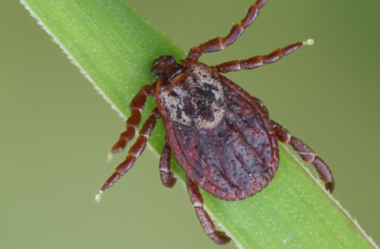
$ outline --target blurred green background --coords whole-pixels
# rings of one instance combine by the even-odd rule
[[[59,49],[17,0],[1,0],[0,5],[0,166],[0,248],[221,248],[213,244],[202,231],[184,187],[178,184],[170,191],[161,186],[158,170],[158,158],[147,150],[133,168],[112,190],[108,191],[100,204],[95,203],[94,196],[103,183],[126,154],[117,155],[112,163],[106,164],[107,151],[124,128],[124,123]],[[380,121],[380,80],[379,60],[380,52],[379,15],[380,1],[369,1],[359,6],[358,1],[338,0],[334,1],[270,0],[263,9],[258,19],[236,43],[225,51],[203,57],[202,61],[212,65],[234,59],[242,59],[258,54],[262,55],[297,41],[314,38],[317,43],[312,47],[306,47],[279,62],[256,70],[229,74],[228,77],[265,103],[273,119],[282,124],[316,151],[330,165],[336,181],[335,197],[361,225],[363,229],[379,243],[380,203],[379,159]],[[186,51],[191,47],[213,37],[226,35],[233,23],[242,19],[252,1],[202,0],[187,1],[163,0],[127,0],[129,4]],[[223,248],[235,248],[233,243]]]

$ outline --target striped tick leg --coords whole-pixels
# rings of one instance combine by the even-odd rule
[[[255,56],[245,60],[236,60],[227,62],[214,66],[215,71],[221,73],[236,72],[234,71],[248,70],[258,68],[266,64],[270,64],[279,60],[285,56],[299,49],[303,45],[314,45],[314,41],[311,39],[306,40],[308,41],[295,43],[284,48],[278,49],[267,55],[263,56]]]
[[[128,155],[123,163],[116,167],[115,171],[109,179],[105,183],[101,189],[98,195],[95,196],[96,201],[100,201],[102,194],[105,190],[109,188],[123,175],[132,167],[135,162],[140,156],[146,147],[147,141],[150,137],[151,133],[154,128],[156,123],[156,119],[161,117],[157,107],[152,112],[148,119],[147,119],[139,133],[137,140],[133,146],[128,150]]]
[[[315,168],[319,174],[320,178],[325,182],[325,186],[328,191],[332,193],[334,189],[334,180],[331,172],[329,168],[308,146],[298,139],[294,137],[283,127],[276,122],[272,121],[273,127],[277,137],[281,142],[290,144],[293,148],[300,156],[305,162],[313,164]]]
[[[160,160],[159,167],[161,179],[163,185],[168,188],[172,188],[176,182],[176,178],[174,178],[172,173],[170,169],[171,169],[170,161],[171,155],[171,151],[167,138],[165,138],[165,145],[162,152]]]
[[[257,17],[261,9],[267,0],[257,0],[256,3],[250,6],[246,15],[244,19],[237,23],[233,25],[233,26],[229,33],[226,37],[217,37],[206,42],[198,46],[191,49],[188,55],[187,60],[197,61],[202,54],[220,51],[226,48],[234,42],[241,36],[244,31]]]
[[[127,119],[126,124],[126,131],[120,134],[119,141],[114,144],[109,153],[108,161],[112,160],[112,154],[123,151],[129,141],[133,139],[136,129],[140,123],[141,119],[141,113],[145,105],[148,96],[153,96],[156,83],[151,85],[147,85],[143,86],[139,92],[135,96],[131,102],[129,106],[131,111],[131,116]]]
[[[194,207],[199,220],[203,229],[209,237],[210,238],[216,243],[222,245],[227,244],[230,240],[230,239],[225,233],[221,232],[215,230],[215,226],[213,222],[207,213],[203,208],[203,197],[202,197],[196,184],[187,176],[186,177],[186,182],[187,188],[190,198],[191,201]]]

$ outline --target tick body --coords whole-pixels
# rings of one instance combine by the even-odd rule
[[[171,147],[173,154],[190,179],[198,186],[217,197],[226,200],[240,200],[252,196],[266,186],[273,177],[278,165],[278,145],[274,130],[263,106],[235,84],[217,73],[211,68],[201,63],[192,61],[184,61],[182,72],[175,77],[171,83],[158,81],[155,95],[157,103],[167,134],[168,141]]]
[[[216,230],[212,221],[203,207],[203,199],[199,191],[200,188],[220,199],[231,201],[243,200],[256,194],[268,185],[275,175],[279,164],[278,141],[290,144],[303,160],[314,165],[321,178],[330,192],[334,190],[334,181],[327,165],[305,144],[293,136],[284,128],[269,118],[269,113],[261,101],[246,92],[221,74],[231,72],[257,68],[276,61],[306,45],[312,45],[312,40],[295,43],[282,49],[278,49],[265,56],[255,56],[244,60],[227,62],[214,66],[208,66],[197,61],[202,54],[223,50],[233,43],[256,18],[266,0],[258,0],[255,4],[251,5],[245,18],[234,25],[227,37],[218,37],[191,49],[187,57],[179,65],[171,55],[162,56],[153,62],[152,73],[159,79],[151,85],[143,86],[131,102],[131,117],[127,118],[127,130],[121,134],[119,140],[112,148],[110,154],[122,151],[135,134],[141,118],[141,112],[149,95],[155,98],[157,106],[143,125],[136,142],[129,150],[127,158],[117,168],[103,186],[96,198],[98,202],[104,190],[110,187],[131,168],[144,149],[158,118],[162,118],[166,133],[165,143],[159,165],[160,174],[163,185],[170,188],[177,182],[170,171],[170,157],[172,153],[186,174],[186,183],[190,198],[203,229],[212,240],[219,244],[226,244],[231,239],[223,233]]]

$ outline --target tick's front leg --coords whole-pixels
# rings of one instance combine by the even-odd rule
[[[253,23],[257,17],[261,9],[268,0],[257,0],[256,3],[250,6],[246,15],[244,19],[237,23],[233,25],[233,26],[229,33],[226,37],[217,37],[206,42],[198,46],[191,49],[188,55],[187,60],[197,61],[202,54],[220,51],[226,48],[234,42],[240,37],[247,27]]]
[[[128,155],[124,161],[120,165],[116,167],[115,172],[108,179],[104,184],[99,193],[95,198],[99,202],[104,191],[112,186],[115,182],[119,180],[119,178],[129,171],[135,162],[140,156],[144,150],[146,146],[148,140],[156,124],[156,119],[161,117],[157,107],[152,112],[148,119],[147,119],[139,133],[139,136],[136,141],[134,145],[128,150]]]
[[[271,53],[267,55],[261,56],[255,56],[245,60],[236,60],[223,63],[213,67],[217,72],[222,73],[226,73],[239,71],[244,70],[249,70],[261,67],[267,64],[273,63],[281,59],[286,55],[298,50],[301,46],[306,45],[313,45],[314,41],[310,38],[308,41],[295,43],[281,49],[277,49]]]
[[[141,117],[141,113],[144,108],[146,101],[148,96],[154,96],[154,90],[156,85],[155,83],[152,85],[147,85],[143,86],[139,92],[135,96],[131,102],[129,106],[131,111],[131,116],[127,119],[126,124],[126,131],[120,134],[119,140],[113,146],[109,154],[108,160],[111,161],[113,153],[121,152],[126,146],[129,141],[133,139],[135,132],[137,128],[140,123]]]
[[[221,232],[215,230],[215,226],[213,222],[203,207],[203,197],[202,197],[196,184],[187,176],[186,177],[186,183],[188,192],[192,203],[194,207],[199,220],[203,229],[209,237],[211,239],[216,243],[222,245],[227,244],[230,240],[230,239],[225,233]]]
[[[293,148],[300,156],[305,162],[313,164],[313,165],[319,174],[321,179],[325,182],[325,186],[328,191],[332,193],[333,192],[335,183],[330,169],[323,161],[323,160],[318,157],[308,146],[298,139],[294,137],[283,127],[276,122],[272,121],[273,127],[277,137],[281,142],[290,144]]]

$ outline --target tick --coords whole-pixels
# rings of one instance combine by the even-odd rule
[[[130,103],[131,115],[126,122],[127,130],[120,135],[119,141],[112,147],[110,154],[122,151],[133,137],[141,119],[141,114],[148,96],[154,97],[157,105],[143,125],[136,142],[129,150],[127,158],[118,166],[113,174],[105,183],[96,197],[98,202],[103,192],[110,187],[131,168],[144,149],[158,118],[162,118],[166,133],[165,143],[159,163],[160,176],[164,187],[172,188],[176,181],[171,171],[170,158],[172,153],[186,174],[187,189],[199,220],[205,232],[217,244],[227,244],[230,238],[222,232],[215,230],[215,225],[203,208],[203,199],[199,191],[199,187],[216,197],[228,201],[242,200],[252,196],[261,191],[273,179],[279,164],[279,156],[278,141],[290,144],[305,162],[313,164],[328,190],[332,192],[334,188],[334,182],[330,169],[308,146],[293,136],[283,127],[270,119],[267,109],[259,99],[253,97],[233,82],[220,74],[257,68],[276,61],[306,45],[313,45],[313,40],[295,43],[264,56],[255,56],[245,60],[230,61],[214,66],[209,66],[197,61],[201,55],[222,50],[232,44],[257,17],[266,0],[260,0],[250,6],[244,19],[234,25],[226,37],[217,37],[191,49],[187,57],[178,64],[173,56],[168,55],[160,57],[153,62],[151,73],[159,79],[151,85],[144,85]]]

